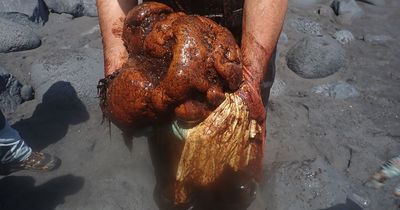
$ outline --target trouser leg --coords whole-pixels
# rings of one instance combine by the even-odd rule
[[[22,161],[29,157],[32,151],[32,150],[24,141],[20,136],[18,132],[9,125],[4,116],[0,110],[0,165],[8,164]]]

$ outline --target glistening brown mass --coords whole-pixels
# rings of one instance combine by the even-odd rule
[[[225,98],[224,93],[236,91],[242,83],[242,69],[240,53],[240,49],[229,31],[211,20],[204,17],[187,15],[183,13],[174,13],[172,9],[163,4],[155,3],[146,3],[136,7],[129,12],[124,24],[122,37],[129,54],[129,59],[122,69],[102,81],[108,86],[102,93],[104,98],[102,104],[103,112],[117,124],[123,127],[131,127],[146,122],[153,123],[171,119],[175,117],[180,121],[194,123],[204,120]]]

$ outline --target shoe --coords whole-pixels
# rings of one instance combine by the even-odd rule
[[[377,172],[367,181],[366,186],[376,188],[380,188],[384,185],[385,181],[391,178],[397,177],[400,176],[400,155],[396,157],[391,159],[383,164],[382,163],[381,169]],[[400,196],[400,191],[399,194]]]
[[[397,185],[395,189],[394,190],[394,195],[398,197],[400,197],[400,185]]]
[[[32,152],[30,156],[25,160],[24,161],[13,164],[7,165],[8,166],[3,166],[0,174],[7,175],[14,172],[22,170],[37,171],[47,172],[52,171],[56,169],[61,165],[61,161],[59,158],[46,153],[38,152]]]

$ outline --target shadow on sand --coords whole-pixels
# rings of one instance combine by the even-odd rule
[[[74,87],[68,82],[58,81],[51,86],[43,96],[42,101],[36,108],[31,118],[21,120],[17,122],[12,126],[16,129],[30,146],[35,150],[41,150],[54,143],[62,139],[66,134],[70,125],[78,124],[88,120],[89,119],[89,115],[83,103],[78,97]]]
[[[41,185],[37,186],[34,185],[34,178],[26,176],[16,177],[18,176],[11,176],[5,177],[0,180],[0,210],[53,210],[60,204],[65,203],[65,197],[76,193],[84,186],[84,178],[71,175],[66,175],[64,176],[57,177]]]

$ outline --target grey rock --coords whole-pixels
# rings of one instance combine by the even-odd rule
[[[23,85],[20,91],[21,98],[25,101],[32,100],[34,97],[34,90],[32,86],[28,85]]]
[[[96,1],[94,0],[44,0],[46,4],[50,10],[56,13],[65,13],[73,15],[74,17],[87,16],[97,16],[97,12]]]
[[[87,16],[95,17],[98,16],[96,2],[96,0],[83,0],[84,6],[85,7],[84,14]]]
[[[346,30],[339,30],[341,31],[337,31],[333,36],[334,38],[342,44],[346,44],[354,40],[354,36],[353,35],[350,31]]]
[[[270,199],[271,201],[267,209],[284,210],[313,209],[324,209],[340,203],[344,203],[347,197],[350,192],[348,180],[320,158],[307,160],[290,162],[275,163],[271,171],[269,172],[270,176],[266,182],[265,186],[266,192],[263,196]]]
[[[386,5],[386,1],[384,0],[356,0],[364,3],[371,4],[377,6],[382,6]]]
[[[315,93],[320,94],[326,97],[331,97],[337,99],[345,99],[359,96],[359,92],[351,85],[347,83],[342,81],[338,81],[333,83],[325,84],[314,87],[312,90]]]
[[[345,51],[337,41],[329,37],[323,36],[325,37],[307,37],[297,42],[289,51],[286,58],[288,67],[298,75],[301,77],[310,79],[326,77],[333,74],[345,66]]]
[[[14,112],[18,105],[19,105],[25,101],[32,99],[32,98],[28,99],[24,99],[21,95],[21,89],[23,86],[17,79],[17,78],[0,67],[0,108],[3,112],[8,113]]]
[[[0,3],[0,12],[16,12],[28,15],[30,20],[34,22],[43,23],[47,22],[49,13],[47,8],[43,1],[44,0],[1,0]]]
[[[78,49],[58,49],[43,55],[43,59],[38,60],[32,64],[31,71],[31,83],[35,88],[35,98],[41,98],[52,85],[60,81],[67,82],[74,88],[78,96],[83,102],[90,103],[98,103],[97,94],[97,90],[96,88],[99,80],[104,77],[103,70],[103,57],[102,50],[90,48],[82,48]]]
[[[296,19],[291,21],[291,26],[295,28],[297,31],[308,34],[315,35],[322,35],[322,29],[320,25],[316,22],[307,18],[298,18]]]
[[[347,15],[349,14],[355,16],[361,16],[363,12],[363,11],[358,5],[355,0],[334,0],[331,5],[332,8],[336,15],[340,16],[341,15]]]
[[[330,6],[326,5],[322,5],[318,6],[318,7],[316,11],[317,14],[323,17],[326,17],[331,18],[335,16],[335,14],[333,10]]]
[[[331,5],[331,7],[335,13],[338,17],[339,22],[343,23],[344,24],[350,24],[354,18],[358,18],[362,16],[364,13],[355,0],[334,0]]]
[[[34,33],[30,27],[24,26],[4,19],[0,18],[0,28],[3,30],[0,30],[0,52],[7,52],[27,50],[36,48],[40,46],[41,42],[40,38]]]
[[[62,13],[58,14],[56,13],[52,13],[51,15],[50,13],[50,18],[49,25],[51,21],[52,24],[58,23],[62,24],[63,23],[70,21],[74,19],[74,16],[70,15],[72,14]]]
[[[394,39],[390,36],[386,35],[374,35],[368,34],[363,37],[363,39],[364,41],[369,42],[373,44],[383,44],[389,41],[393,40]]]
[[[28,26],[34,29],[34,28],[38,28],[40,26],[38,23],[31,21],[30,17],[27,15],[22,13],[14,12],[0,12],[0,18],[2,18],[8,20],[12,22],[17,23],[24,26]]]

